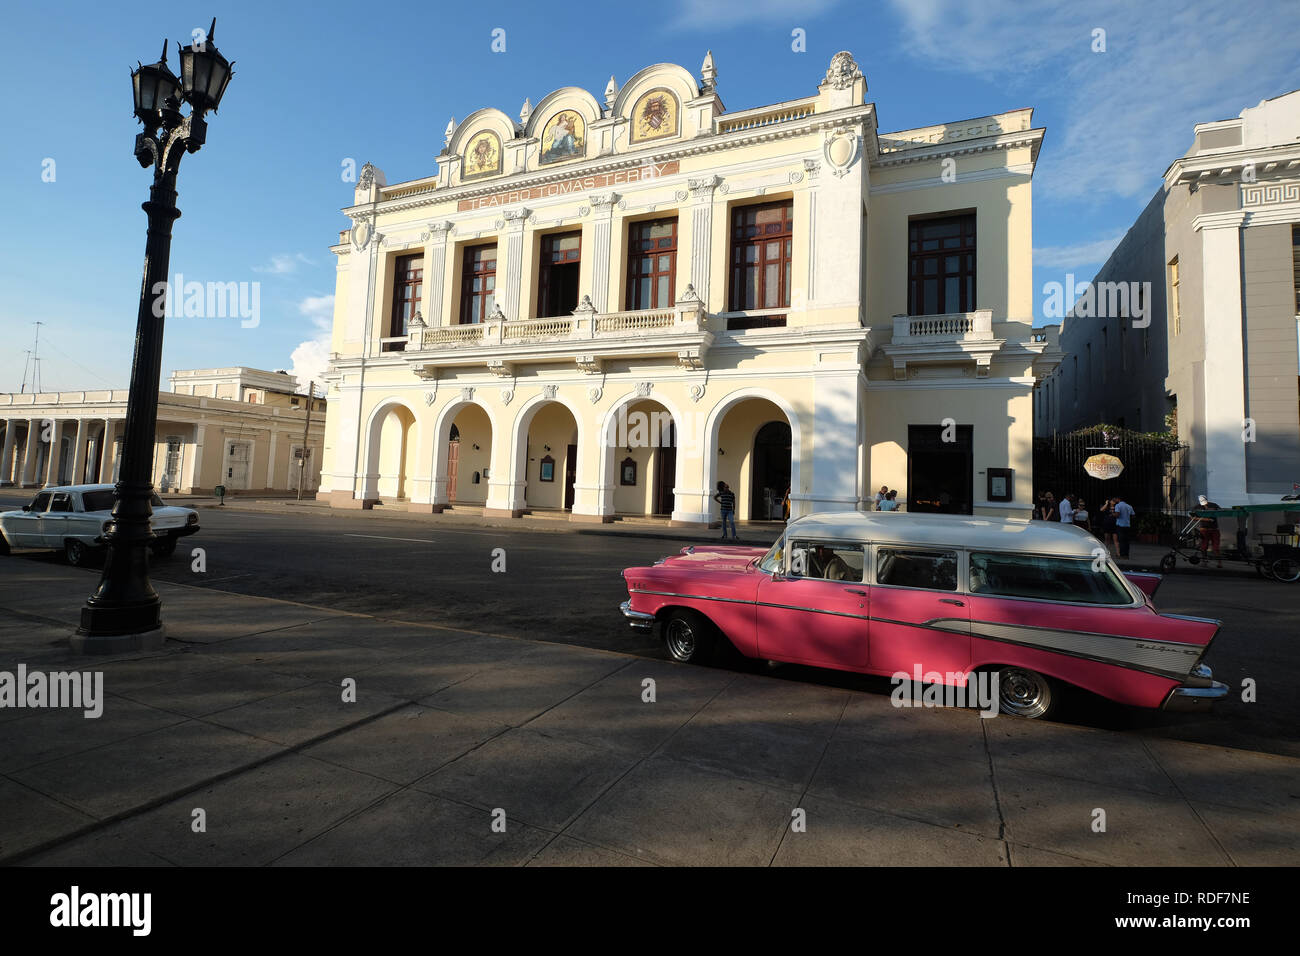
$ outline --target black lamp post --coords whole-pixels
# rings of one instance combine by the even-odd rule
[[[148,549],[154,537],[151,527],[152,467],[164,326],[164,301],[155,290],[167,288],[172,222],[181,215],[176,206],[176,176],[181,156],[197,151],[205,142],[207,110],[216,111],[232,74],[232,65],[213,44],[215,17],[205,39],[179,49],[182,73],[178,78],[167,66],[165,41],[161,61],[132,71],[135,115],[145,127],[136,137],[134,153],[143,168],[154,167],[150,199],[142,205],[149,219],[131,379],[115,505],[106,535],[107,555],[100,583],[81,611],[81,625],[72,640],[73,648],[89,653],[106,653],[160,645],[164,639],[159,599],[148,578]],[[182,102],[191,106],[188,115],[181,115]]]

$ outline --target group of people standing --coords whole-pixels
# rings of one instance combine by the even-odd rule
[[[1107,498],[1096,513],[1090,512],[1084,499],[1072,493],[1064,495],[1058,504],[1052,492],[1045,492],[1039,498],[1033,517],[1038,520],[1055,521],[1080,527],[1099,538],[1114,556],[1128,558],[1133,533],[1135,512],[1122,493]]]
[[[875,510],[888,512],[899,510],[899,504],[897,500],[897,491],[890,489],[886,486],[882,485],[879,491],[874,495],[875,506]]]

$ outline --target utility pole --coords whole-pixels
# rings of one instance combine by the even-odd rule
[[[307,472],[308,438],[311,419],[312,406],[314,398],[314,379],[309,384],[305,424],[304,426],[302,454],[300,460],[300,476],[297,491],[297,499],[300,500],[302,496],[303,486]]]

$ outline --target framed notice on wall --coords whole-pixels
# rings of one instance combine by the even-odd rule
[[[988,501],[1009,502],[1013,500],[1013,469],[1005,468],[990,468],[987,472],[987,497]]]
[[[554,482],[554,459],[549,455],[541,459],[539,471],[539,479],[543,482]]]

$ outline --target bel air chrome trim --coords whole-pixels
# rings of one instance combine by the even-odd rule
[[[631,609],[630,600],[620,603],[620,610],[625,617],[632,628],[647,630],[653,628],[656,616],[643,612],[636,611]]]

